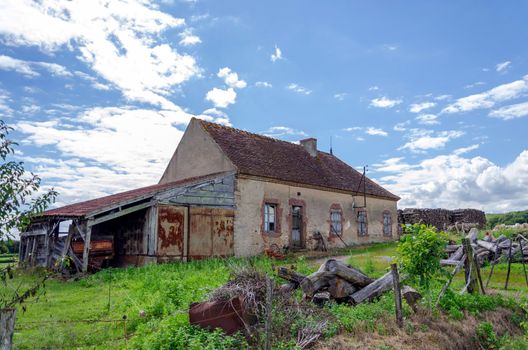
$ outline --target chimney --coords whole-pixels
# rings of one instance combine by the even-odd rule
[[[304,148],[312,157],[316,157],[317,155],[317,139],[315,138],[308,138],[306,139],[300,140],[300,143]]]

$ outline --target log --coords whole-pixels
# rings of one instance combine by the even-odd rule
[[[345,280],[337,277],[330,280],[330,286],[328,290],[333,299],[343,299],[347,298],[352,294],[357,291],[357,288],[353,285]]]
[[[477,240],[477,244],[478,246],[486,249],[492,252],[492,253],[496,253],[497,249],[497,245],[494,243],[488,242],[481,240]]]
[[[401,290],[403,298],[406,300],[407,304],[411,307],[414,312],[417,312],[416,304],[422,297],[422,295],[416,291],[416,290],[409,286],[403,286],[402,290]]]
[[[391,289],[393,285],[392,276],[392,272],[385,273],[385,275],[363,288],[351,295],[351,298],[355,304],[358,304],[368,300],[369,301],[380,295],[385,292]]]
[[[4,349],[8,350],[12,349],[12,339],[14,331],[16,318],[16,309],[0,309],[0,349],[4,350]]]
[[[371,284],[374,280],[369,277],[360,271],[354,268],[348,266],[344,264],[333,259],[331,259],[326,262],[326,270],[331,273],[351,283],[355,286],[359,287],[363,287]]]
[[[471,229],[465,238],[469,239],[471,244],[475,244],[477,240],[478,233],[478,229],[474,228],[471,228]]]
[[[278,276],[290,282],[292,282],[298,286],[298,285],[307,277],[293,270],[289,269],[285,267],[278,267],[277,272]]]
[[[330,300],[330,293],[328,292],[320,292],[313,295],[312,301],[313,303],[319,306],[322,306]]]
[[[301,281],[300,286],[307,297],[312,298],[314,294],[321,290],[330,286],[330,282],[335,275],[332,273],[323,271],[321,272],[316,272],[308,276]]]
[[[441,259],[440,262],[441,265],[444,266],[456,266],[460,264],[461,262],[461,260],[442,259]]]
[[[460,260],[462,258],[463,254],[463,248],[461,245],[449,258],[449,260]]]
[[[450,253],[450,254],[455,252],[456,251],[460,248],[460,245],[447,245],[445,249],[445,252]]]

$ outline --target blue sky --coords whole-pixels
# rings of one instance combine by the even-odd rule
[[[57,206],[154,183],[158,181],[190,118],[194,116],[291,141],[316,136],[320,150],[328,151],[332,139],[334,153],[354,167],[369,165],[369,176],[402,197],[399,207],[475,207],[494,212],[528,208],[528,160],[528,35],[526,2],[427,1],[310,2],[302,1],[138,1],[17,1],[4,0],[0,2],[0,117],[17,129],[12,136],[21,142],[16,158],[42,177],[45,187],[53,186],[61,193]]]

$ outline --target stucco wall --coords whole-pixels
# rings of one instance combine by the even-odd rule
[[[215,173],[236,170],[231,161],[223,154],[218,146],[207,133],[202,128],[198,121],[193,119],[187,128],[160,181],[159,183],[164,183],[181,180],[192,177],[201,176]]]
[[[330,235],[330,210],[332,205],[340,205],[343,212],[343,240],[349,244],[386,241],[398,238],[397,221],[397,202],[373,197],[367,197],[368,235],[363,237],[357,235],[357,209],[353,209],[352,196],[348,194],[294,186],[245,178],[238,178],[235,193],[235,199],[237,206],[235,216],[234,247],[236,256],[249,256],[258,254],[271,244],[276,244],[280,247],[289,245],[291,226],[291,218],[290,211],[292,205],[303,205],[304,238],[309,238],[314,231],[320,231],[328,240],[330,247],[342,247],[343,243],[337,237]],[[278,215],[280,219],[279,223],[281,232],[274,237],[262,233],[262,206],[266,200],[278,203]],[[383,236],[382,218],[385,210],[390,212],[392,219],[392,237]],[[309,250],[315,245],[313,240],[305,239],[306,246]],[[363,206],[363,196],[355,198],[356,206]]]

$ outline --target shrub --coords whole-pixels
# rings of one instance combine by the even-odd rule
[[[476,329],[476,334],[475,336],[477,341],[482,349],[487,349],[491,350],[493,349],[497,349],[501,346],[501,342],[494,331],[491,322],[482,322]]]
[[[405,234],[401,238],[397,250],[397,258],[402,270],[411,280],[418,279],[420,287],[426,292],[427,299],[430,305],[431,296],[430,293],[432,279],[440,272],[443,271],[440,262],[441,258],[445,256],[444,248],[448,241],[445,233],[436,231],[434,227],[421,224],[416,224],[412,225],[407,225],[403,226]]]
[[[159,322],[151,322],[144,324],[139,327],[133,343],[133,348],[158,350],[173,349],[209,350],[218,349],[242,349],[249,347],[244,337],[238,333],[233,336],[227,336],[220,330],[209,331],[187,324],[176,317],[168,317]]]

